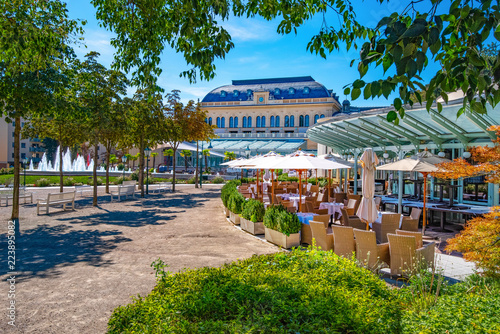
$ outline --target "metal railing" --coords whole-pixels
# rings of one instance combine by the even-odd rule
[[[41,147],[30,147],[29,150],[31,152],[45,152],[46,150],[45,148]]]

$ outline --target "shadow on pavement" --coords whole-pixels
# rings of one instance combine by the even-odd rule
[[[85,262],[93,266],[104,266],[111,265],[111,261],[103,260],[102,256],[117,247],[118,243],[133,241],[122,236],[122,232],[116,231],[80,230],[75,230],[70,226],[63,225],[51,226],[45,224],[24,232],[21,236],[21,240],[17,240],[16,247],[16,271],[20,273],[15,281],[24,281],[34,277],[49,278],[58,275],[62,272],[58,269],[62,266],[68,266],[78,263]],[[6,264],[2,269],[2,276],[7,272],[7,252],[0,252],[0,261]],[[2,238],[0,249],[7,249],[7,238]]]

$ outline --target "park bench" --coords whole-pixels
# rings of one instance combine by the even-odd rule
[[[135,198],[135,184],[131,185],[119,185],[117,188],[117,190],[114,190],[110,191],[111,199],[112,202],[114,196],[118,197],[118,200],[121,200],[121,196],[125,196],[125,199],[128,195],[132,195],[133,198]]]
[[[86,191],[92,191],[93,189],[93,187],[89,185],[75,185],[75,192],[79,192],[81,197],[83,197],[83,192]]]
[[[75,210],[74,206],[76,191],[70,191],[72,192],[53,193],[49,193],[46,200],[42,199],[37,199],[37,215],[39,215],[39,211],[40,207],[46,207],[46,214],[48,214],[50,206],[62,205],[64,210],[66,210],[66,205],[71,204],[73,210]]]
[[[8,190],[0,190],[0,206],[3,200],[4,202],[5,200],[6,206],[10,205],[8,204],[9,200],[13,200],[13,190],[12,188],[8,188]],[[31,192],[27,192],[23,189],[19,189],[19,199],[23,198],[24,202],[23,201],[24,205],[29,197],[31,203],[33,203],[33,195]]]
[[[170,190],[171,184],[170,182],[159,182],[161,183],[154,184],[150,184],[149,187],[152,191],[156,191],[160,194],[163,190],[165,192]]]

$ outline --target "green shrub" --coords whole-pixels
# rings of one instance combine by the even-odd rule
[[[195,184],[196,182],[196,181],[195,177],[192,177],[185,182],[188,184]]]
[[[137,169],[136,172],[135,170],[132,174],[131,172],[130,179],[133,180],[138,181],[139,179],[138,173],[139,173]]]
[[[278,230],[278,226],[277,217],[280,212],[285,211],[286,211],[285,207],[281,205],[276,205],[272,206],[268,206],[265,212],[264,219],[263,217],[263,222],[266,227],[274,230]]]
[[[103,180],[99,177],[97,177],[97,185],[101,185],[103,184]],[[93,178],[89,178],[89,185],[93,185]]]
[[[14,167],[9,167],[11,168],[1,168],[0,171],[0,175],[10,174],[14,174]]]
[[[217,177],[213,178],[211,182],[215,184],[220,184],[225,182],[224,178],[220,176],[215,176]]]
[[[450,286],[436,298],[426,307],[416,307],[414,303],[406,303],[408,299],[403,299],[407,306],[402,318],[402,333],[500,333],[500,297],[500,282],[498,279],[494,280],[486,280],[478,276],[473,276],[464,282]],[[425,298],[425,295],[418,294],[416,298]],[[401,289],[400,294],[404,297],[404,289]]]
[[[63,179],[63,185],[66,186],[74,186],[76,182],[72,177],[67,177]]]
[[[298,181],[298,177],[288,177],[288,174],[283,174],[278,176],[278,181],[284,182],[285,181],[296,182]]]
[[[228,206],[228,202],[229,198],[232,193],[233,192],[237,191],[236,186],[230,181],[224,185],[221,190],[221,199],[225,207],[229,208]]]
[[[200,333],[400,333],[399,323],[402,312],[393,291],[386,284],[368,271],[358,267],[352,261],[339,257],[332,252],[309,250],[258,256],[241,261],[214,268],[205,267],[170,275],[159,275],[158,284],[148,296],[135,299],[133,303],[115,309],[108,323],[109,333],[141,332]]]
[[[51,184],[49,179],[45,178],[41,178],[37,180],[36,181],[35,183],[36,187],[46,187],[51,185],[49,184]]]
[[[257,200],[253,199],[249,199],[249,200],[244,202],[244,207],[242,213],[242,217],[247,220],[249,220],[255,223],[258,222],[262,222],[265,214],[265,211],[264,204]]]
[[[117,170],[122,171],[124,170],[125,166],[123,163],[121,163],[117,165]]]
[[[115,179],[113,183],[116,185],[119,185],[123,183],[123,181],[130,181],[130,178],[126,177],[124,178],[121,176]]]
[[[291,213],[285,210],[286,211],[281,211],[277,216],[277,227],[279,228],[276,230],[288,236],[291,234],[298,233],[301,229],[302,224],[300,222],[297,215],[293,213]]]
[[[233,191],[229,197],[228,204],[228,209],[232,212],[236,214],[240,214],[242,211],[242,207],[246,200],[244,196],[237,191]]]

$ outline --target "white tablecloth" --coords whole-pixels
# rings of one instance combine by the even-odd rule
[[[344,208],[344,204],[342,203],[327,202],[324,202],[320,203],[319,209],[328,209],[328,213],[331,215],[338,213],[340,218],[341,214],[342,216],[341,209]]]

